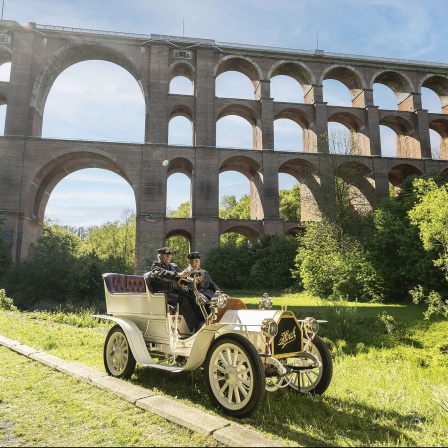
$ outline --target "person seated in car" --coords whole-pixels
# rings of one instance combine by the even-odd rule
[[[171,248],[167,247],[163,247],[157,250],[158,254],[158,260],[152,263],[151,273],[153,288],[154,292],[162,292],[167,296],[168,304],[175,307],[179,304],[180,311],[184,318],[189,329],[194,332],[200,320],[204,321],[201,311],[195,302],[195,298],[186,293],[178,284],[178,280],[187,278],[190,273],[185,270],[181,272],[177,264],[171,262],[173,252]]]
[[[218,285],[212,280],[209,274],[206,270],[203,270],[204,276],[202,280],[196,285],[198,291],[210,299],[214,296],[216,292],[222,292]],[[191,272],[200,269],[201,257],[199,252],[190,252],[187,257],[189,265],[184,272]]]

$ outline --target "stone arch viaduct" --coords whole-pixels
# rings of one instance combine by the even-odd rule
[[[210,40],[158,35],[140,35],[29,24],[24,27],[13,21],[0,21],[0,64],[11,62],[10,82],[0,82],[0,105],[7,104],[4,136],[0,138],[0,214],[4,217],[3,232],[15,260],[26,258],[30,247],[41,234],[45,208],[52,188],[70,172],[89,167],[103,168],[119,174],[129,183],[135,193],[137,222],[137,245],[136,272],[143,272],[167,237],[181,234],[190,240],[191,247],[204,253],[218,244],[221,233],[235,231],[248,237],[295,231],[302,223],[283,222],[279,217],[278,173],[288,173],[301,182],[301,221],[320,219],[331,196],[335,176],[341,177],[362,196],[362,206],[372,207],[389,194],[389,185],[399,186],[407,175],[434,172],[448,176],[448,65],[444,64],[353,56],[314,51],[292,50],[217,42]],[[140,86],[145,104],[145,133],[140,144],[44,139],[41,135],[46,100],[54,82],[63,70],[76,63],[91,59],[99,59],[117,64],[129,72]],[[249,178],[251,189],[251,220],[219,220],[219,173],[234,169]],[[253,149],[216,148],[216,121],[227,115],[238,115],[249,121],[253,129]],[[179,171],[191,179],[191,217],[187,219],[166,218],[166,193],[168,176]],[[253,100],[215,97],[215,79],[225,71],[238,71],[249,77],[254,87]],[[294,153],[274,150],[274,120],[288,117],[303,128],[303,151]],[[304,103],[275,102],[270,95],[270,79],[278,75],[286,75],[298,80],[304,91]],[[330,154],[325,136],[332,121],[345,124],[357,138],[356,149],[346,154]],[[169,120],[179,114],[191,120],[193,128],[193,142],[190,147],[168,145]],[[322,84],[325,79],[337,79],[348,88],[352,97],[352,107],[329,106],[323,100]],[[381,83],[391,88],[397,97],[398,110],[382,110],[373,104],[373,83]],[[384,157],[381,150],[380,125],[391,127],[397,133],[397,157]],[[422,108],[421,87],[432,89],[441,99],[441,113],[430,113]],[[170,80],[181,75],[192,81],[195,89],[192,95],[169,94]],[[429,129],[435,130],[441,137],[441,159],[431,159]],[[354,168],[358,176],[350,175]]]

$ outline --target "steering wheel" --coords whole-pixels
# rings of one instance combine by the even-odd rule
[[[192,282],[195,286],[203,280],[205,275],[203,270],[199,268],[200,269],[196,269],[189,272],[189,276],[185,278],[180,277],[177,282],[179,286],[183,289],[185,289],[189,288]]]

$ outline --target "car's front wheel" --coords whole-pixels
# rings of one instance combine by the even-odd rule
[[[105,368],[108,374],[114,377],[122,379],[126,379],[130,378],[135,369],[136,361],[130,349],[128,341],[124,332],[119,325],[115,325],[109,332],[106,338],[103,355]]]
[[[306,346],[305,350],[315,356],[319,362],[319,366],[312,367],[308,369],[293,371],[290,374],[290,379],[289,386],[293,389],[299,392],[321,395],[326,391],[331,381],[333,373],[333,365],[331,355],[327,346],[319,336],[315,335],[311,342],[309,340]],[[309,362],[306,358],[304,361]]]
[[[217,338],[208,351],[205,365],[206,369],[205,373],[207,390],[214,405],[220,408],[228,415],[241,418],[252,414],[258,407],[263,399],[265,387],[265,373],[259,354],[254,346],[245,338],[239,335],[229,335]]]

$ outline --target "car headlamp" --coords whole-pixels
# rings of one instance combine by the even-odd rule
[[[259,304],[259,308],[263,310],[266,309],[270,309],[273,305],[273,301],[271,297],[269,297],[267,293],[264,293],[262,298],[260,300]]]
[[[319,324],[317,320],[315,318],[311,317],[306,317],[304,321],[304,327],[306,332],[308,333],[312,333],[314,334],[318,332],[319,328]]]
[[[227,304],[228,295],[223,293],[216,293],[214,297],[210,300],[212,300],[212,305],[217,307],[220,308],[225,308]]]
[[[269,318],[264,318],[261,325],[261,330],[264,337],[272,339],[273,338],[277,335],[278,331],[278,326],[276,322],[273,319]]]

